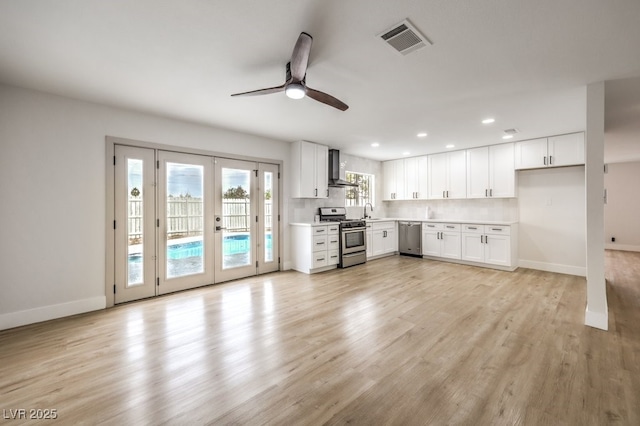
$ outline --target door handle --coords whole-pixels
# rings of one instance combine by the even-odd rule
[[[218,226],[216,226],[215,229],[217,231],[224,230],[228,229],[226,227]]]

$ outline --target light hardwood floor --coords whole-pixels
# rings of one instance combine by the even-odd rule
[[[0,410],[56,409],[60,424],[276,424],[280,425],[333,424],[376,424],[565,425],[640,424],[640,253],[607,252],[610,332],[584,327],[585,282],[583,278],[524,269],[512,273],[397,256],[374,261],[357,267],[310,276],[294,272],[277,273],[119,306],[112,309],[0,332]],[[21,424],[25,421],[0,419],[0,424]]]

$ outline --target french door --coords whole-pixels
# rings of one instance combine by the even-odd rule
[[[115,182],[114,217],[115,265],[114,302],[121,303],[156,295],[156,265],[155,192],[155,150],[115,145]]]
[[[158,208],[159,248],[159,277],[158,294],[164,294],[214,283],[213,255],[215,251],[213,240],[213,225],[211,221],[211,213],[213,209],[213,157],[162,151],[158,151],[158,190],[160,200]]]
[[[220,158],[216,158],[215,225],[215,246],[221,249],[215,255],[215,282],[221,282],[247,276],[279,270],[279,263],[277,257],[277,238],[274,234],[278,218],[277,166],[267,164]]]
[[[116,145],[114,167],[115,249],[115,304],[279,270],[279,169],[277,165],[135,147]]]

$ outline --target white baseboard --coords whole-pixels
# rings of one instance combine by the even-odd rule
[[[613,243],[605,243],[605,249],[612,250],[629,251],[636,252],[640,252],[640,246],[634,245],[628,245]]]
[[[586,267],[580,267],[576,266],[534,261],[519,259],[518,267],[540,270],[571,275],[586,277]]]
[[[54,319],[78,314],[103,309],[106,307],[106,296],[100,296],[88,299],[84,299],[60,304],[46,306],[4,314],[0,314],[0,330],[12,328],[35,323]]]
[[[281,269],[283,271],[291,270],[292,268],[292,262],[290,261],[286,261],[281,265],[283,265]]]
[[[605,313],[589,311],[588,306],[585,311],[585,325],[607,331],[608,329],[608,312]]]

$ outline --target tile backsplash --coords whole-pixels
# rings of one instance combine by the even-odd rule
[[[518,221],[518,203],[516,198],[493,199],[464,199],[456,200],[390,201],[384,202],[387,217],[392,217],[412,219],[427,219],[427,209],[429,209],[432,219],[471,220],[510,221]]]

